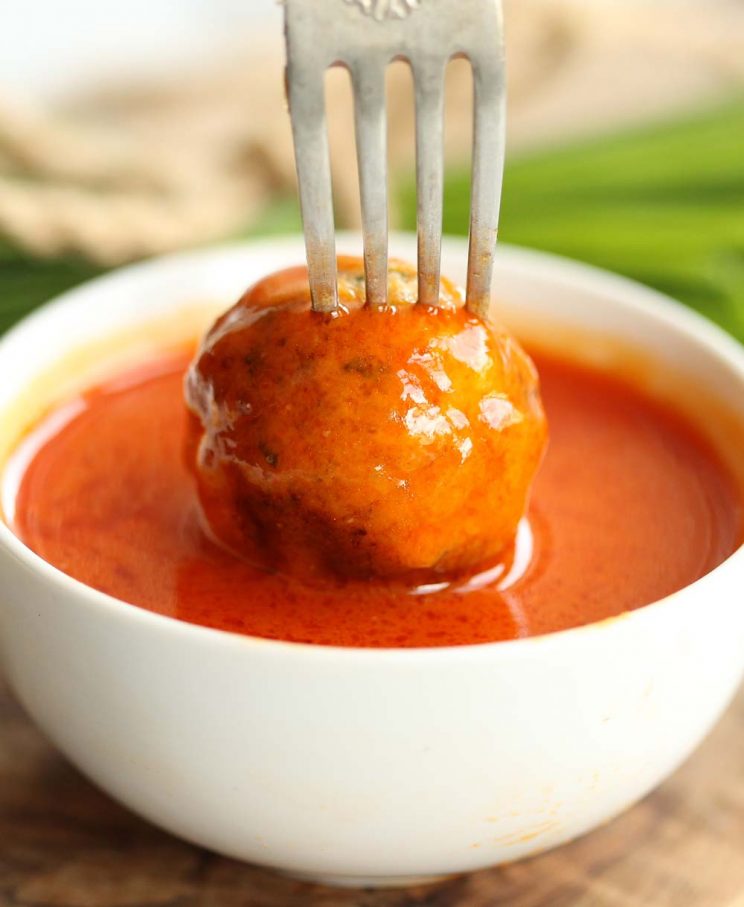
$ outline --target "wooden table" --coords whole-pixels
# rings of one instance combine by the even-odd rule
[[[439,886],[397,891],[343,891],[296,883],[186,845],[139,820],[92,787],[51,748],[2,688],[0,692],[0,907],[198,907],[454,907],[639,907],[744,907],[744,690],[709,740],[669,783],[620,819],[580,841],[529,861],[452,880]]]

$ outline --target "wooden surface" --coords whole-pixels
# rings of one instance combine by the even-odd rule
[[[706,743],[668,784],[620,819],[580,841],[530,861],[408,891],[340,891],[296,883],[183,844],[129,814],[91,786],[49,746],[12,701],[5,689],[0,687],[0,907],[228,907],[284,907],[290,905],[326,907],[550,907],[744,907],[744,692]]]

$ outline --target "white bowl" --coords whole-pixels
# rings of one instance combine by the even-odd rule
[[[332,883],[396,884],[511,861],[565,842],[610,819],[667,777],[703,738],[732,696],[744,668],[743,549],[707,576],[669,598],[623,617],[535,639],[429,650],[357,650],[267,641],[205,629],[141,610],[95,591],[53,569],[0,525],[0,650],[5,672],[22,705],[65,755],[99,786],[141,815],[175,834],[233,857]],[[0,342],[0,425],[3,438],[14,438],[50,395],[49,365],[94,340],[108,353],[80,358],[79,373],[114,367],[113,347],[101,340],[114,333],[118,352],[135,347],[133,325],[161,324],[148,342],[194,332],[193,303],[202,303],[200,319],[231,303],[249,283],[277,267],[303,259],[298,238],[181,255],[125,269],[75,290],[22,322]],[[627,345],[716,400],[744,426],[744,350],[713,326],[638,284],[535,252],[500,248],[495,276],[505,319],[556,344],[591,329],[615,339],[581,348],[604,358]],[[446,240],[443,271],[462,280],[467,250],[461,241]],[[393,238],[393,251],[414,258],[414,239]],[[732,462],[743,459],[735,432],[727,441]]]

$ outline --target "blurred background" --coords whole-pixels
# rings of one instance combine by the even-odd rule
[[[271,0],[132,0],[118,5],[85,0],[5,0],[0,6],[0,330],[54,294],[109,268],[158,253],[249,236],[299,230],[289,123],[283,98],[281,8]],[[501,235],[503,240],[553,251],[621,272],[672,294],[707,315],[744,341],[744,0],[505,0],[510,88],[509,147]],[[447,97],[445,230],[467,233],[470,80],[467,65],[457,62],[448,71]],[[392,217],[396,227],[415,228],[411,80],[403,64],[395,64],[388,76]],[[327,82],[338,225],[354,227],[359,218],[348,78],[339,70]]]

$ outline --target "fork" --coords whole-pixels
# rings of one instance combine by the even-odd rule
[[[505,74],[501,0],[284,0],[287,56],[286,77],[313,310],[332,313],[338,306],[338,299],[331,177],[324,93],[325,72],[331,65],[345,66],[351,74],[361,205],[367,304],[384,307],[387,300],[388,241],[386,67],[394,59],[408,61],[413,74],[416,120],[418,303],[437,306],[439,297],[443,195],[443,135],[445,70],[452,57],[466,57],[472,65],[474,92],[472,175],[466,307],[477,316],[488,318],[493,259],[496,242],[504,160]]]

